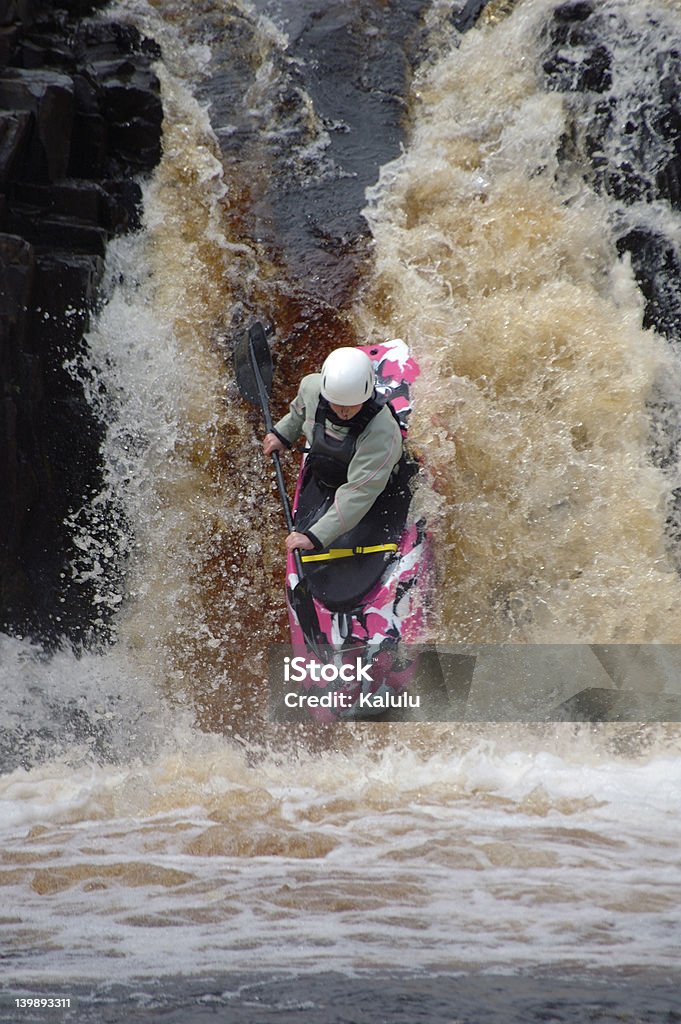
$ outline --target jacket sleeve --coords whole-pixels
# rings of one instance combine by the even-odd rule
[[[305,432],[307,436],[309,425],[314,423],[314,417],[319,396],[318,380],[319,374],[312,374],[302,378],[296,398],[290,403],[289,412],[274,425],[273,430],[281,439],[290,446]]]
[[[349,465],[347,482],[337,489],[333,505],[311,528],[315,536],[324,547],[330,546],[337,537],[356,526],[371,507],[388,482],[391,472],[402,455],[402,434],[389,409],[385,408],[376,416],[358,439],[355,453]]]

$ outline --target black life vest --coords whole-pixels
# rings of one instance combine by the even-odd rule
[[[388,401],[388,396],[376,395],[364,403],[356,415],[349,420],[342,420],[334,414],[328,401],[320,396],[315,415],[315,422],[312,441],[306,461],[306,470],[312,473],[319,484],[334,490],[347,482],[348,468],[356,450],[357,439],[386,403],[395,417],[394,412]],[[348,432],[342,440],[328,436],[325,429],[325,423],[327,419],[334,423],[348,427]]]

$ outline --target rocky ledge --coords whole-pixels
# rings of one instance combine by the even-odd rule
[[[651,211],[681,211],[681,29],[669,32],[670,19],[662,25],[663,11],[607,7],[592,0],[573,0],[556,6],[545,30],[545,50],[543,67],[547,88],[581,97],[570,105],[571,119],[559,153],[563,164],[588,168],[594,187],[620,206],[615,220],[618,251],[630,254],[633,270],[646,302],[644,326],[651,326],[675,342],[681,342],[681,297],[678,286],[681,268],[678,243],[655,224],[662,219]]]
[[[77,642],[86,639],[93,595],[86,586],[71,583],[66,569],[72,549],[65,518],[84,503],[101,482],[100,448],[103,430],[86,401],[81,385],[70,376],[64,364],[78,355],[97,299],[107,240],[138,227],[141,193],[136,179],[153,169],[160,157],[163,113],[154,62],[160,55],[157,45],[132,27],[105,19],[96,9],[104,3],[81,0],[58,0],[57,4],[35,0],[0,0],[0,379],[2,386],[0,467],[0,628],[51,641],[64,635]]]

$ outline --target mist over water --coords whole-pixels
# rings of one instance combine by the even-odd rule
[[[354,235],[310,255],[327,298],[289,271],[298,231],[277,248],[264,212],[285,153],[293,170],[275,204],[282,219],[293,189],[350,173],[327,138],[344,134],[321,115],[287,49],[301,26],[279,4],[154,2],[130,1],[119,9],[163,45],[164,155],[145,191],[144,230],[108,247],[106,303],[90,335],[88,361],[75,368],[106,425],[106,486],[100,498],[74,515],[74,575],[98,580],[98,604],[117,609],[113,643],[87,651],[46,653],[15,637],[1,640],[3,683],[0,879],[8,909],[0,919],[4,957],[14,983],[87,982],[102,990],[135,977],[247,971],[307,972],[411,969],[418,972],[539,971],[674,973],[679,963],[679,732],[670,725],[365,725],[309,736],[265,723],[267,644],[286,639],[281,515],[259,447],[261,425],[237,395],[228,342],[240,325],[258,314],[276,320],[274,407],[281,411],[301,374],[339,343],[402,336],[422,366],[410,435],[426,466],[417,498],[432,530],[438,570],[430,630],[439,643],[678,643],[681,587],[672,512],[678,465],[655,456],[662,436],[674,453],[680,400],[678,356],[670,339],[643,325],[644,301],[628,259],[616,250],[624,216],[652,222],[678,244],[678,216],[662,201],[629,209],[595,186],[585,167],[558,159],[577,98],[548,90],[542,71],[545,29],[555,5],[544,0],[492,6],[486,20],[462,37],[453,30],[446,3],[422,11],[421,60],[408,94],[409,131],[401,154],[386,151]],[[662,37],[679,30],[679,6],[620,3],[603,6],[647,30],[648,48],[616,58],[620,95],[642,95],[656,34],[641,12],[654,12]],[[219,33],[236,40],[243,64],[228,64]],[[245,83],[227,110],[226,72]],[[298,86],[282,105],[282,82]]]

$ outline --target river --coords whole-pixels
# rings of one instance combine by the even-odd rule
[[[627,678],[639,697],[680,693],[678,674],[659,667],[681,638],[678,523],[680,366],[672,328],[651,322],[637,254],[619,242],[636,232],[651,231],[678,254],[681,219],[659,182],[669,154],[653,130],[666,73],[677,66],[681,8],[676,0],[610,0],[583,8],[570,53],[553,0],[490,3],[475,27],[460,35],[448,0],[399,4],[214,0],[121,0],[118,13],[158,40],[165,121],[162,162],[144,190],[144,229],[108,245],[104,304],[88,336],[88,353],[72,367],[106,427],[104,491],[72,515],[73,577],[97,582],[88,647],[46,650],[19,636],[0,638],[3,690],[0,791],[2,1020],[375,1022],[668,1021],[681,1020],[681,823],[681,732],[658,714],[634,722],[504,721],[494,714],[495,686],[504,697],[504,671],[482,673],[478,685],[491,721],[353,724],[328,730],[266,721],[268,646],[286,641],[281,515],[268,466],[259,453],[260,423],[238,394],[231,364],[231,338],[256,315],[275,323],[273,408],[282,412],[299,376],[338,344],[401,336],[421,364],[410,435],[426,467],[416,498],[434,538],[436,577],[428,639],[442,645],[513,645],[513,651],[575,645],[571,694],[595,678],[598,650],[661,652]],[[581,61],[598,80],[590,95],[555,83]],[[37,997],[72,1001],[52,1009],[16,1003]],[[619,174],[643,184],[623,200]],[[674,307],[678,280],[656,285]]]

